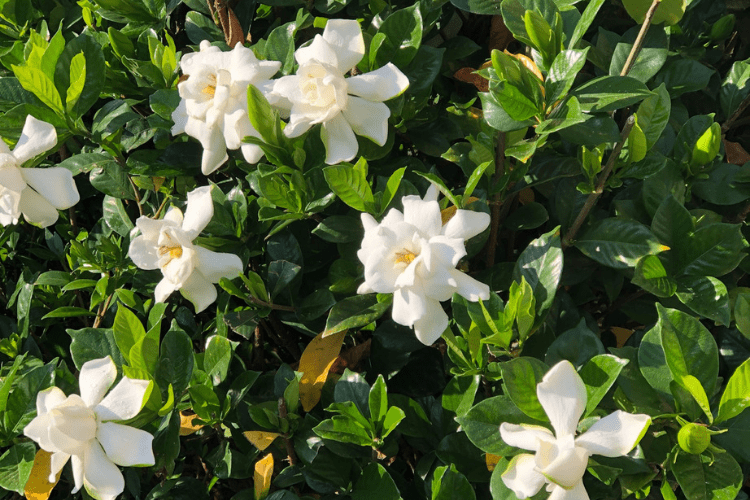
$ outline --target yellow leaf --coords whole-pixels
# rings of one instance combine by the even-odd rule
[[[272,442],[278,437],[282,435],[278,433],[259,431],[247,431],[242,434],[259,450],[262,451],[272,444]]]
[[[307,412],[314,408],[320,399],[322,388],[327,378],[330,368],[338,357],[346,331],[342,331],[323,337],[324,333],[319,334],[310,342],[301,356],[298,371],[303,373],[299,386],[300,399],[303,409]]]
[[[274,465],[273,455],[269,453],[269,454],[255,464],[254,477],[255,499],[258,500],[265,498],[270,488]]]
[[[493,471],[495,468],[501,457],[500,456],[487,453],[485,456],[486,464],[488,471]]]
[[[51,453],[40,449],[36,454],[31,472],[24,490],[25,497],[29,500],[45,500],[49,497],[52,490],[59,480],[62,471],[58,472],[54,482],[49,482],[49,477],[51,470]]]
[[[194,433],[204,426],[201,424],[193,424],[193,419],[198,418],[197,415],[188,415],[183,412],[180,412],[180,425],[179,436],[186,436]]]

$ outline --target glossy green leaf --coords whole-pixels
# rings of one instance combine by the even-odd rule
[[[596,112],[613,111],[639,102],[652,94],[646,85],[634,78],[623,76],[604,76],[592,80],[576,88],[572,93],[577,97],[583,111],[590,112]]]
[[[720,400],[718,408],[718,414],[715,420],[716,424],[734,417],[738,415],[750,405],[750,359],[744,362],[737,368],[729,379]]]
[[[535,358],[527,357],[519,357],[500,364],[504,387],[506,393],[517,407],[528,416],[536,420],[547,421],[548,418],[537,397],[536,387],[542,380],[549,366]]]
[[[575,246],[581,250],[587,256],[606,266],[619,269],[635,266],[640,259],[647,255],[654,255],[669,249],[658,242],[653,233],[645,226],[633,220],[616,218],[608,218],[594,224],[575,242]]]

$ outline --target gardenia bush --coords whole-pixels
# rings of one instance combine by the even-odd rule
[[[14,0],[0,7],[0,304],[0,498],[317,500],[748,499],[750,478],[750,290],[746,220],[750,212],[750,5],[744,0],[447,0],[434,1],[270,0]]]

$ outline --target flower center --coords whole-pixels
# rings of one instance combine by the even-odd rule
[[[404,263],[407,265],[411,264],[418,255],[413,252],[405,249],[401,252],[397,252],[396,255],[395,263]]]
[[[206,94],[212,98],[214,97],[216,91],[217,79],[215,74],[210,74],[208,78],[208,84],[202,89],[202,93]]]
[[[345,108],[347,97],[347,84],[343,76],[337,71],[320,63],[313,62],[305,65],[298,73],[300,90],[304,97],[306,104],[321,108],[330,108],[337,105],[340,109]]]
[[[161,268],[165,268],[172,260],[181,258],[183,254],[183,249],[179,242],[170,236],[169,232],[162,232],[162,243],[158,248],[159,264]]]

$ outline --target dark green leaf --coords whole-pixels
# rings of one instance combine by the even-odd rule
[[[358,328],[366,325],[374,321],[382,315],[391,304],[392,300],[392,295],[366,294],[347,298],[339,302],[332,308],[327,320],[325,330],[326,334],[330,334],[345,330]]]
[[[596,223],[586,231],[582,237],[574,243],[584,254],[602,264],[614,268],[620,268],[634,267],[640,259],[646,255],[653,255],[669,249],[659,243],[651,231],[645,226],[631,219],[609,218]]]
[[[717,453],[710,456],[705,454],[701,455],[694,455],[687,453],[679,453],[671,469],[681,488],[683,493],[688,500],[734,500],[742,485],[743,479],[742,469],[730,453]]]
[[[586,409],[584,416],[592,413],[617,379],[627,361],[611,355],[606,354],[602,354],[593,357],[582,367],[579,373],[586,387],[587,397]]]
[[[646,85],[636,79],[625,76],[604,76],[592,80],[576,88],[573,93],[579,100],[582,110],[588,112],[596,112],[613,111],[631,105],[644,99],[653,94]]]
[[[691,59],[673,58],[667,62],[660,72],[655,76],[654,83],[657,86],[664,83],[672,98],[677,97],[687,92],[692,92],[700,90],[707,86],[711,77],[716,72],[697,61]]]
[[[0,486],[6,490],[17,492],[20,496],[24,494],[24,487],[31,473],[36,452],[36,447],[34,443],[29,441],[12,445],[0,458]]]
[[[516,406],[531,418],[546,422],[548,418],[537,397],[536,390],[537,384],[541,382],[548,368],[546,364],[532,357],[519,357],[500,364],[505,391]]]

